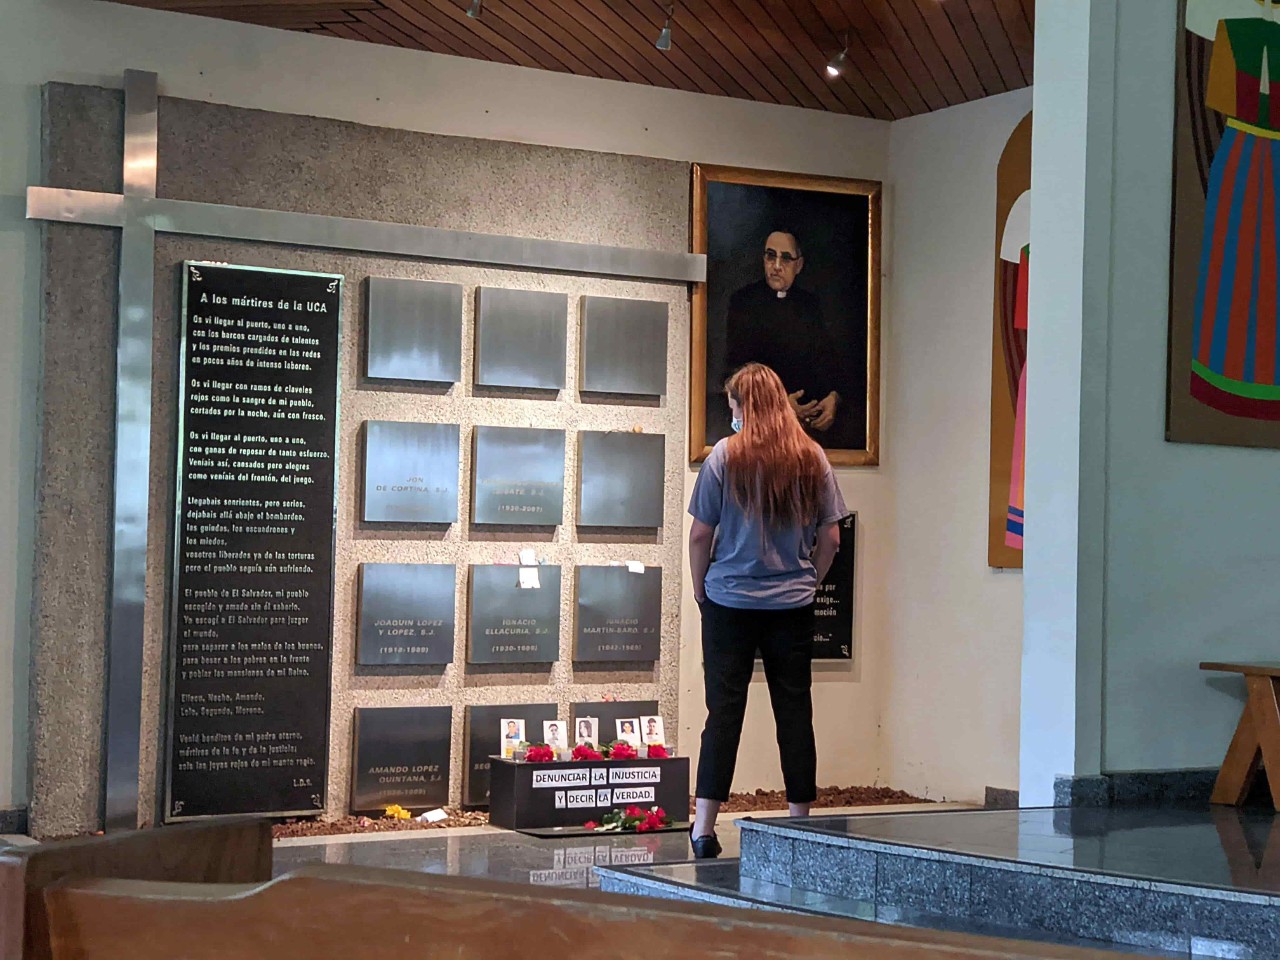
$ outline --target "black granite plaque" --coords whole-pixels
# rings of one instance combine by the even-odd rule
[[[611,743],[616,740],[616,721],[620,719],[637,719],[641,716],[660,715],[658,701],[593,701],[572,704],[570,720],[574,725],[580,717],[596,717],[599,721],[598,729],[600,740],[604,743]]]
[[[665,439],[662,435],[621,432],[579,432],[580,470],[578,526],[590,527],[658,528],[663,525],[665,454]]]
[[[855,596],[856,514],[851,514],[840,521],[840,548],[824,581],[819,586],[815,600],[815,632],[813,650],[813,659],[830,660],[843,660],[852,659]]]
[[[445,424],[371,421],[366,424],[363,519],[367,522],[394,522],[448,524],[458,520],[459,426]]]
[[[363,708],[355,709],[351,803],[351,813],[381,816],[388,805],[397,804],[413,813],[440,807],[448,803],[451,744],[451,706]]]
[[[468,661],[472,663],[555,663],[559,654],[561,568],[557,566],[544,565],[535,568],[539,586],[530,588],[520,586],[520,568],[513,565],[473,565],[470,569],[469,600],[469,642]]]
[[[526,734],[534,742],[541,741],[542,722],[557,720],[557,705],[553,703],[539,704],[466,706],[466,749],[463,788],[463,804],[469,806],[487,806],[489,801],[490,769],[491,756],[501,754],[501,721],[508,718],[524,719]]]
[[[660,652],[662,569],[648,566],[641,572],[632,572],[625,566],[584,566],[576,568],[577,615],[575,661],[657,661]]]
[[[172,623],[169,640],[172,667],[165,764],[167,821],[218,815],[318,813],[324,809],[328,747],[340,325],[341,276],[189,262],[183,265],[183,309]]]
[[[447,664],[454,659],[456,572],[454,565],[373,563],[360,565],[360,578],[357,662],[363,665],[401,664]]]
[[[561,430],[477,426],[474,433],[474,485],[472,521],[479,524],[555,526],[563,521],[565,435]]]

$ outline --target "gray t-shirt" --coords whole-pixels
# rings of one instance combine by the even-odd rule
[[[770,531],[759,517],[748,517],[734,500],[725,482],[727,463],[727,440],[719,441],[699,471],[688,511],[694,518],[716,530],[712,559],[705,583],[706,596],[716,604],[737,609],[788,609],[806,606],[814,600],[817,583],[811,556],[819,526],[835,523],[848,513],[829,464],[826,469],[817,523]]]

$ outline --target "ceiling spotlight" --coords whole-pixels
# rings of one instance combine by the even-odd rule
[[[472,0],[466,14],[469,18],[476,19],[480,17],[482,10],[482,6],[483,0]]]
[[[835,78],[841,75],[844,71],[847,65],[847,46],[830,59],[826,67],[826,71],[829,77]]]
[[[663,27],[655,43],[656,48],[661,51],[669,51],[671,47],[671,21],[674,14],[675,5],[672,4]]]

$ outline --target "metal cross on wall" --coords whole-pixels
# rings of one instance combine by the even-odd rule
[[[157,232],[576,274],[683,282],[705,281],[706,258],[699,255],[464,232],[429,227],[161,198],[157,197],[159,80],[153,72],[125,71],[123,192],[119,194],[30,186],[27,191],[27,219],[121,229],[118,288],[112,571],[109,617],[103,820],[107,830],[138,827],[143,646],[149,504],[155,239]]]

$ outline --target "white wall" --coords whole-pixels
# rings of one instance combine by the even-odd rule
[[[893,307],[885,359],[885,455],[882,481],[890,498],[887,564],[883,570],[862,569],[868,588],[883,591],[884,631],[878,640],[882,698],[882,779],[893,786],[933,798],[982,800],[985,787],[1017,788],[1022,573],[993,570],[986,565],[996,187],[996,167],[1011,132],[1032,107],[1029,88],[893,123],[890,150],[893,222],[889,283]]]
[[[0,809],[24,802],[30,558],[39,356],[39,229],[22,218],[24,188],[39,178],[39,85],[51,80],[118,86],[126,67],[158,72],[163,94],[431,132],[769,169],[877,179],[885,176],[890,128],[885,123],[450,58],[84,0],[4,0],[5,28],[0,37],[0,343],[0,411],[0,519],[0,673],[12,678],[0,682]],[[853,683],[845,672],[819,692],[819,705],[836,713],[839,723],[823,727],[824,775],[829,781],[859,779],[873,767],[875,714],[867,683]],[[868,517],[865,536],[881,538],[883,483],[875,474],[845,480],[848,500]],[[857,745],[837,743],[845,723],[857,723]],[[866,611],[859,625],[864,637],[880,627]],[[868,652],[852,677],[865,677],[874,664]],[[686,605],[686,639],[696,635],[696,619]],[[701,680],[686,668],[681,687]],[[750,730],[759,723],[758,702]]]

